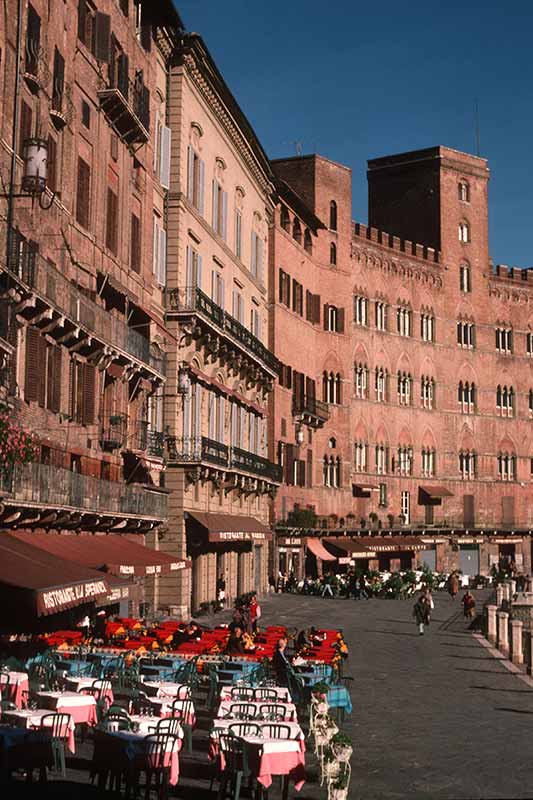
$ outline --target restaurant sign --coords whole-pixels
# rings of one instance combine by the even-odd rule
[[[523,538],[514,536],[504,536],[500,537],[490,537],[489,542],[496,544],[514,544],[523,542]]]
[[[299,546],[299,547],[303,546],[303,540],[298,537],[279,537],[277,540],[279,545],[284,546]]]
[[[57,612],[73,606],[79,605],[85,602],[89,602],[100,596],[109,592],[109,588],[105,580],[98,581],[96,580],[62,587],[40,592],[38,596],[38,612],[42,614],[48,614]]]
[[[271,538],[271,535],[264,532],[244,531],[210,532],[209,533],[209,541],[264,541]]]

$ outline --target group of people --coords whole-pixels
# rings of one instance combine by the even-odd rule
[[[258,624],[262,614],[261,607],[258,601],[255,591],[250,596],[247,602],[237,605],[233,613],[232,620],[229,626],[230,634],[226,648],[227,655],[239,655],[251,650],[256,649],[251,635],[257,631]]]
[[[424,586],[421,591],[413,607],[413,614],[419,631],[419,635],[424,635],[425,629],[430,623],[431,617],[431,613],[435,606],[431,591],[428,586]],[[468,588],[461,600],[463,607],[463,615],[465,619],[474,619],[476,614],[476,606],[475,599]],[[459,590],[459,583],[457,574],[453,573],[450,577],[448,584],[448,592],[454,600]]]

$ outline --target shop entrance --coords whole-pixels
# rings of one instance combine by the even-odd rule
[[[463,575],[474,576],[479,574],[479,546],[467,544],[465,545],[460,545],[460,568],[463,574]]]
[[[420,551],[419,558],[420,556],[420,566],[425,566],[432,571],[436,571],[436,551],[435,547],[433,547],[428,549]]]

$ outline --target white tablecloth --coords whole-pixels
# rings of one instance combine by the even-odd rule
[[[161,698],[176,698],[180,692],[180,690],[187,690],[187,697],[190,697],[190,692],[189,687],[185,685],[167,681],[143,681],[142,686],[146,689],[146,693],[151,696],[155,696]]]

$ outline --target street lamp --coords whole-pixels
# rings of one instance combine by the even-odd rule
[[[303,427],[300,425],[296,427],[295,438],[298,445],[302,445],[304,442],[304,437],[305,439]]]

